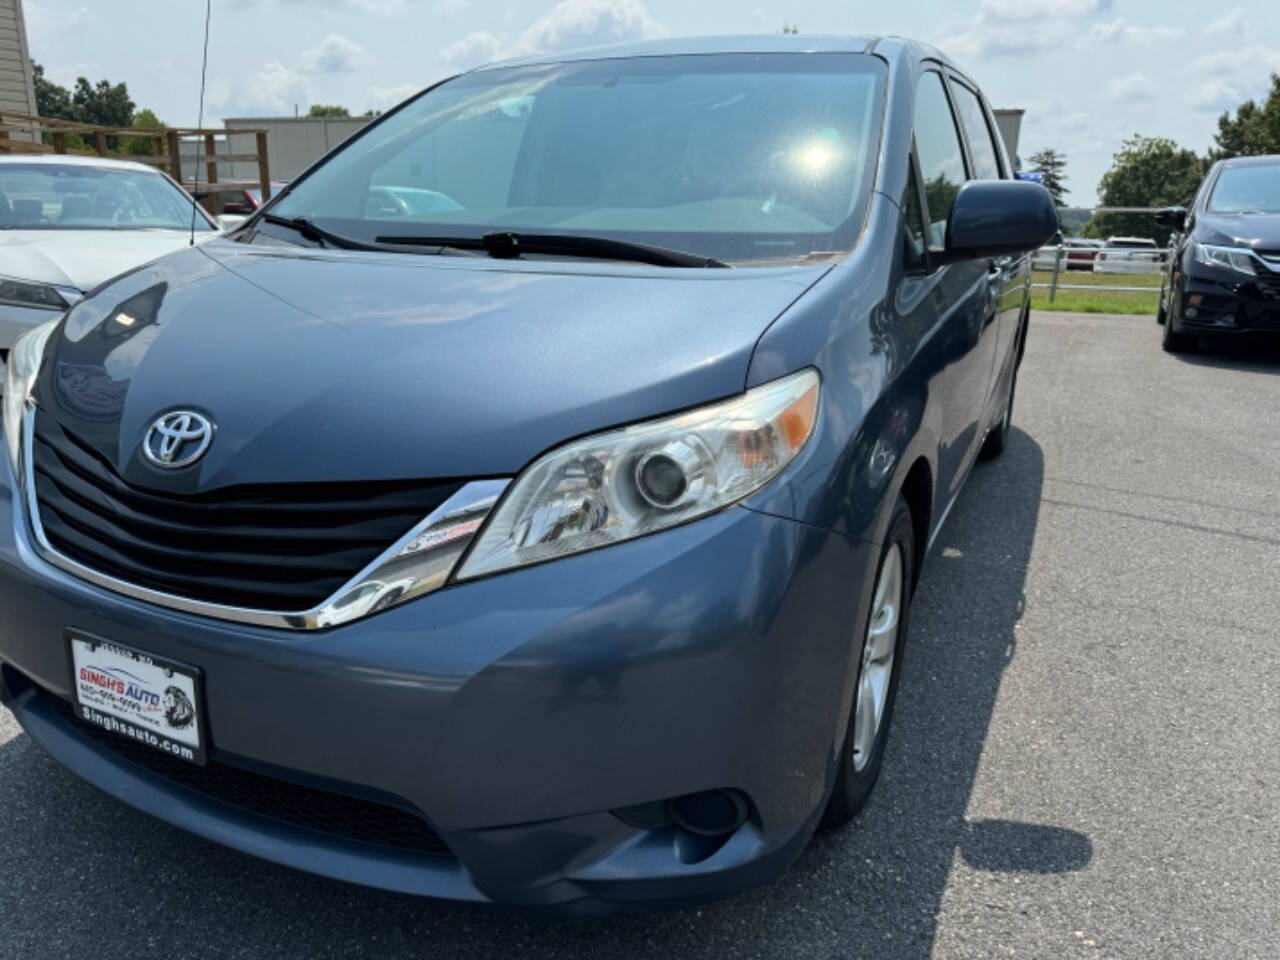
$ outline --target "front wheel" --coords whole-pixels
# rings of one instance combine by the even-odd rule
[[[1016,369],[1011,375],[1009,389],[1003,413],[998,425],[989,431],[978,454],[983,459],[993,459],[1001,455],[1007,446],[1011,428],[1011,419],[1016,390],[1017,373]]]
[[[913,519],[904,498],[898,496],[887,537],[881,552],[868,620],[860,636],[857,681],[842,754],[839,758],[835,786],[826,811],[826,822],[832,826],[841,826],[853,818],[866,802],[879,775],[897,691],[901,651],[907,632],[914,566]]]
[[[1165,352],[1172,353],[1183,353],[1191,350],[1195,347],[1194,337],[1175,331],[1173,312],[1166,312],[1162,332],[1162,347]]]

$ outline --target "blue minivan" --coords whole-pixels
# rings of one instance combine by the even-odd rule
[[[110,282],[15,345],[4,384],[0,516],[0,694],[31,737],[72,771],[140,811],[258,857],[343,880],[434,897],[583,911],[721,896],[780,874],[821,824],[848,822],[869,795],[884,756],[911,600],[924,557],[975,460],[1005,447],[1028,318],[1029,253],[1057,232],[1053,203],[1041,185],[1017,181],[979,88],[937,51],[903,39],[760,37],[657,42],[491,65],[442,82],[383,116],[299,177],[233,235],[168,256]]]

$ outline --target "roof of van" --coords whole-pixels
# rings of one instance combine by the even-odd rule
[[[866,36],[760,34],[754,35],[664,38],[621,43],[568,51],[535,54],[488,64],[477,69],[549,63],[634,57],[709,54],[805,53],[889,53],[913,47],[920,55],[946,61],[946,57],[929,45],[905,38]]]

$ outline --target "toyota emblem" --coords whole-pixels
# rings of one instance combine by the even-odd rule
[[[178,410],[163,415],[153,422],[146,434],[142,447],[145,458],[156,466],[167,469],[175,469],[187,466],[199,460],[208,449],[213,439],[214,425],[207,417],[190,410]]]

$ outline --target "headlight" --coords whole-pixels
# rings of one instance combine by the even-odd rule
[[[1198,263],[1237,271],[1252,276],[1257,276],[1254,258],[1248,249],[1196,243],[1195,258]]]
[[[47,341],[61,319],[60,317],[49,321],[24,333],[17,341],[10,353],[5,374],[3,398],[3,426],[11,463],[16,475],[19,468],[19,457],[22,424],[26,403],[40,366]]]
[[[31,308],[37,308],[64,311],[81,299],[81,293],[73,288],[27,281],[0,276],[0,304]]]
[[[712,512],[745,497],[769,482],[796,456],[812,433],[818,409],[819,377],[811,368],[751,390],[737,398],[668,418],[619,429],[568,444],[543,456],[524,470],[496,510],[457,576],[465,579],[617,543],[667,528]]]

